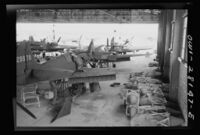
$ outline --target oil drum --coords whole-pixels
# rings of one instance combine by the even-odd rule
[[[133,95],[128,95],[127,98],[127,104],[132,105],[136,105],[138,101],[138,97],[137,96],[132,94]]]

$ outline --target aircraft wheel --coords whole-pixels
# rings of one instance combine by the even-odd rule
[[[124,100],[124,106],[126,109],[126,100]]]

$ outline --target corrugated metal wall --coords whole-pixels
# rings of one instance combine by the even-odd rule
[[[145,10],[137,9],[139,10],[125,9],[75,9],[59,9],[55,10],[45,9],[38,10],[40,9],[24,10],[22,9],[17,11],[17,22],[50,22],[79,23],[157,23],[158,21],[159,10],[151,10],[147,9]]]
[[[173,48],[170,54],[170,75],[171,73],[170,82],[170,91],[169,95],[173,101],[177,102],[178,100],[178,87],[179,79],[178,81],[179,75],[179,64],[180,64],[178,60],[178,57],[180,57],[181,44],[181,40],[182,34],[181,35],[182,30],[181,23],[180,17],[181,19],[181,14],[180,10],[177,10],[176,13],[175,25],[174,32]]]

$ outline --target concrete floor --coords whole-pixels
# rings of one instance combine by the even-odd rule
[[[16,109],[16,121],[17,127],[31,126],[35,127],[39,127],[43,126],[47,127],[52,126],[60,126],[69,127],[73,126],[77,127],[82,126],[96,127],[99,126],[103,127],[112,126],[130,126],[131,124],[129,119],[125,115],[125,109],[123,105],[123,101],[120,97],[120,90],[123,89],[123,83],[126,83],[128,81],[129,73],[134,72],[150,71],[156,68],[154,67],[148,67],[149,62],[152,62],[156,55],[152,55],[148,57],[143,56],[135,57],[131,58],[131,61],[117,63],[116,62],[117,66],[115,70],[117,74],[116,80],[110,81],[100,82],[101,90],[93,93],[87,93],[87,92],[83,95],[79,97],[72,103],[71,114],[65,116],[58,119],[52,123],[49,123],[53,117],[49,114],[48,109],[48,101],[41,98],[41,108],[33,105],[27,108],[34,113],[37,117],[37,119],[33,119],[24,112],[18,107]],[[119,82],[122,84],[118,87],[109,87],[114,82]],[[153,126],[150,124],[146,123],[146,126]],[[135,126],[140,126],[136,124]]]

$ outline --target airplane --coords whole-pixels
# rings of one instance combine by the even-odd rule
[[[91,66],[91,62],[93,62],[93,65],[97,64],[98,65],[101,67],[106,64],[108,68],[109,63],[113,63],[113,65],[113,67],[117,66],[114,64],[116,62],[126,61],[130,61],[130,57],[145,56],[147,56],[152,55],[148,53],[144,54],[123,54],[123,55],[118,53],[114,51],[111,51],[104,46],[106,45],[101,45],[95,48],[94,45],[94,40],[92,39],[89,46],[87,51],[83,52],[75,53],[78,55],[84,60],[88,62]],[[107,38],[107,42],[108,44],[108,40]]]
[[[33,37],[34,36],[29,36],[29,40],[28,40],[31,44],[30,43],[31,49],[31,50],[37,53],[38,51],[38,53],[44,51],[49,52],[53,52],[57,51],[62,52],[65,50],[78,50],[78,44],[77,46],[71,45],[63,45],[59,44],[59,43],[61,39],[61,37],[59,37],[57,41],[53,40],[52,42],[46,42],[46,39],[45,38],[40,41],[35,41]]]
[[[92,39],[88,47],[88,50],[87,51],[77,52],[76,51],[76,55],[80,56],[82,59],[83,60],[87,63],[89,63],[91,67],[95,67],[99,65],[101,67],[104,65],[102,64],[106,64],[108,68],[109,63],[111,63],[123,61],[129,61],[130,59],[130,57],[134,56],[132,55],[121,55],[114,53],[95,50],[97,49],[94,46],[94,40]],[[113,64],[113,67],[115,67],[115,64]]]
[[[36,53],[44,51],[50,52],[59,51],[63,51],[65,48],[58,45],[59,42],[61,38],[60,36],[56,42],[55,41],[51,42],[46,42],[46,39],[45,38],[40,41],[35,41],[33,37],[34,36],[29,36],[29,38],[28,42],[30,42],[31,50],[32,50]]]
[[[66,53],[53,59],[41,64],[36,63],[32,54],[31,48],[30,45],[31,43],[27,41],[24,41],[17,44],[17,54],[16,59],[17,77],[16,75],[17,82],[17,86],[22,86],[40,82],[41,81],[49,81],[51,82],[57,80],[63,79],[63,80],[67,79],[67,82],[63,81],[64,84],[70,84],[73,86],[77,86],[77,88],[82,89],[83,83],[87,83],[91,84],[94,88],[96,83],[96,87],[99,81],[115,80],[116,78],[116,73],[112,71],[109,69],[104,69],[90,68],[84,67],[84,65],[82,59],[78,56],[74,54]],[[65,100],[64,100],[62,105],[57,113],[51,122],[52,122],[59,118],[68,114],[69,114],[69,112],[66,108],[70,101],[65,97]],[[32,117],[35,118],[33,114],[26,108],[20,103],[16,101],[17,105],[28,114]]]
[[[134,53],[139,51],[142,50],[149,50],[153,48],[147,47],[142,47],[130,46],[131,41],[132,43],[133,37],[129,40],[128,39],[126,40],[125,41],[122,45],[116,45],[115,41],[114,40],[114,36],[111,41],[111,50],[109,51],[116,51],[118,53],[122,54],[126,54],[128,52],[134,52]]]
[[[133,39],[133,36],[130,40],[126,39],[123,44],[120,45],[118,44],[114,41],[114,36],[111,40],[110,46],[109,44],[109,40],[107,37],[107,45],[102,45],[96,48],[96,51],[100,51],[104,50],[108,52],[114,52],[118,54],[126,54],[128,52],[133,52],[133,53],[137,52],[141,50],[149,50],[153,48],[143,47],[128,47],[128,43],[129,45],[130,43]],[[103,48],[105,49],[102,49]]]

